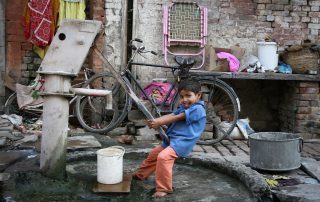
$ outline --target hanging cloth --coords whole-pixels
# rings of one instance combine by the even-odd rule
[[[52,7],[52,2],[49,0],[29,0],[25,9],[24,26],[25,24],[25,37],[32,43],[37,46],[44,47],[48,45],[51,41],[53,37],[53,33],[51,29],[52,23],[52,14],[53,16]]]
[[[60,25],[64,19],[76,19],[85,20],[86,16],[85,11],[86,6],[85,4],[85,0],[60,0],[59,15],[58,25]]]
[[[34,45],[33,50],[38,54],[40,58],[43,58],[50,42],[51,42],[56,29],[58,12],[59,10],[59,0],[42,0],[38,1],[34,0],[25,0],[25,5],[23,19],[23,24],[25,28],[24,32],[26,39],[30,41]]]

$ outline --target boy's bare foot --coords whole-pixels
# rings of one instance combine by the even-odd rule
[[[163,192],[156,192],[151,196],[155,198],[160,198],[164,197],[169,193]]]

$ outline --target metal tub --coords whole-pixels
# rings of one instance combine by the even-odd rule
[[[284,171],[291,170],[299,168],[301,164],[301,160],[300,153],[302,149],[303,141],[299,135],[290,133],[278,132],[260,132],[258,133],[254,133],[249,136],[248,144],[250,148],[250,167],[258,169],[272,171]]]

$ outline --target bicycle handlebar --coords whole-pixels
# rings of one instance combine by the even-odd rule
[[[143,41],[141,39],[137,38],[134,39],[129,42],[135,41],[138,42],[143,43]]]
[[[141,55],[143,53],[150,53],[154,55],[156,55],[158,54],[154,51],[150,51],[145,49],[145,46],[140,46],[139,48],[133,43],[135,42],[142,43],[144,42],[140,39],[136,38],[129,41],[128,46],[136,53],[132,55],[129,63],[132,65],[138,65],[145,66],[158,67],[171,69],[173,74],[175,74],[175,70],[179,70],[178,76],[184,77],[188,75],[190,69],[192,68],[193,64],[194,63],[190,64],[188,60],[186,60],[187,62],[180,63],[180,61],[178,66],[174,66],[162,65],[155,64],[141,63],[133,62],[133,60],[136,54],[137,53]]]
[[[155,67],[166,68],[176,70],[180,68],[180,66],[169,66],[165,65],[151,64],[145,63],[131,62],[132,65],[136,65],[147,66]]]

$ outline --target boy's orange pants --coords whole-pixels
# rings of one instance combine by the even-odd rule
[[[148,156],[143,162],[139,169],[134,173],[135,176],[142,180],[144,180],[148,178],[154,172],[155,172],[156,190],[158,192],[163,192],[170,193],[173,191],[172,188],[172,171],[175,159],[179,157],[177,156],[176,152],[173,149],[173,148],[169,146],[165,149],[160,146],[158,146],[151,150],[151,151]]]

